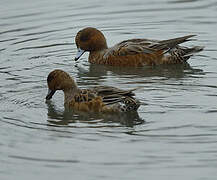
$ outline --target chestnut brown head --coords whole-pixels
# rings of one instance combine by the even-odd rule
[[[47,78],[48,89],[48,93],[46,97],[47,100],[51,99],[54,94],[56,91],[57,90],[62,90],[64,91],[68,89],[77,88],[77,86],[75,82],[70,76],[69,74],[61,70],[57,69],[51,72],[50,72]]]
[[[78,50],[77,54],[75,58],[75,60],[78,60],[82,55],[85,51],[90,51],[88,52],[95,51],[99,51],[108,48],[107,45],[106,40],[104,36],[100,31],[95,28],[89,27],[83,29],[78,32],[75,38],[76,45]]]

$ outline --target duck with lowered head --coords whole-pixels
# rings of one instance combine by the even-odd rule
[[[104,112],[102,113],[111,112],[126,112],[135,111],[140,107],[140,103],[134,96],[136,95],[132,92],[136,89],[126,90],[122,90],[114,87],[106,86],[99,86],[88,89],[80,89],[77,85],[75,81],[71,78],[69,74],[61,70],[57,69],[51,72],[50,72],[47,78],[48,89],[48,93],[45,100],[50,100],[54,94],[58,90],[62,90],[64,93],[64,105],[74,110],[90,112]]]

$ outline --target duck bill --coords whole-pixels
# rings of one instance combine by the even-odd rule
[[[83,55],[85,51],[79,48],[78,47],[77,55],[76,53],[75,61],[76,61]]]
[[[48,90],[48,94],[47,92],[46,100],[50,100],[55,93],[57,91],[49,89]]]

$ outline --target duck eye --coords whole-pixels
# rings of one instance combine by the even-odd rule
[[[90,39],[90,35],[89,34],[84,32],[85,33],[82,33],[80,37],[80,41],[83,41],[84,42],[89,40]]]
[[[48,84],[50,82],[54,79],[54,76],[50,74],[47,78],[47,79]]]

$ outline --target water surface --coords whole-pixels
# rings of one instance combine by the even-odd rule
[[[1,0],[0,5],[0,59],[1,63],[0,72],[0,124],[1,128],[0,135],[1,139],[0,144],[0,177],[5,180],[16,179],[63,179],[129,179],[189,179],[193,180],[206,179],[216,179],[217,173],[217,109],[216,102],[217,94],[216,74],[217,60],[216,40],[217,16],[217,1],[187,0],[140,1],[142,0],[120,2],[95,0],[91,1],[65,0],[60,1],[42,0],[34,1],[20,0],[16,1],[8,0]],[[88,54],[84,55],[77,64],[73,60],[77,50],[74,40],[77,31],[88,26],[93,26],[103,31],[110,46],[122,40],[137,37],[142,38],[165,39],[191,34],[197,34],[197,41],[189,42],[185,45],[202,45],[206,47],[204,51],[193,57],[189,61],[189,65],[177,65],[166,67],[121,68],[90,65],[87,61]],[[110,85],[127,89],[131,88],[142,87],[136,91],[137,97],[143,104],[136,113],[121,116],[117,115],[105,116],[95,114],[73,113],[63,107],[63,92],[57,92],[51,102],[45,103],[45,98],[47,91],[46,78],[49,72],[56,68],[65,70],[76,79],[79,87],[86,88],[98,85]]]

